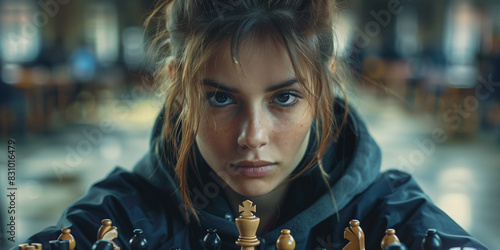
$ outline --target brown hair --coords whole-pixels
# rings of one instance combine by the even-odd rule
[[[279,40],[285,47],[289,55],[299,84],[305,85],[313,97],[317,134],[317,150],[313,159],[297,174],[291,177],[289,181],[299,176],[317,163],[327,184],[327,175],[322,166],[321,159],[331,141],[337,138],[347,117],[347,106],[341,125],[336,124],[334,115],[335,85],[337,85],[346,99],[343,81],[345,72],[335,56],[334,47],[333,19],[337,11],[334,0],[184,0],[164,0],[158,2],[154,10],[146,20],[146,26],[153,33],[150,44],[150,54],[155,65],[154,81],[164,87],[165,95],[165,125],[163,129],[163,138],[173,144],[174,169],[183,201],[187,221],[191,212],[198,219],[190,194],[187,182],[187,170],[190,166],[196,168],[194,146],[204,102],[206,97],[203,95],[200,75],[209,59],[213,55],[224,45],[230,46],[234,61],[237,66],[240,46],[243,41],[249,38]],[[174,74],[170,74],[168,67],[173,67]]]

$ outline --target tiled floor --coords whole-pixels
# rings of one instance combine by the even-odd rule
[[[491,136],[481,134],[471,139],[456,139],[450,135],[444,142],[432,143],[432,131],[439,126],[429,116],[422,114],[412,114],[400,108],[398,103],[387,99],[378,99],[360,94],[353,94],[351,98],[363,115],[373,135],[383,150],[383,169],[396,168],[412,173],[432,199],[473,235],[491,247],[500,245],[500,239],[497,234],[500,230],[500,199],[500,186],[497,180],[500,175],[500,147]],[[95,181],[102,178],[117,164],[130,170],[148,148],[150,130],[159,109],[157,103],[143,100],[129,101],[126,109],[116,110],[109,103],[101,105],[98,115],[82,124],[59,128],[46,135],[29,135],[26,141],[17,145],[17,185],[18,189],[17,204],[17,240],[22,241],[30,235],[55,222],[65,207],[84,192]],[[2,187],[5,191],[5,171],[1,171]],[[0,153],[0,161],[6,162],[5,153]],[[0,210],[1,215],[5,217],[6,211]],[[102,125],[107,121],[112,127]]]

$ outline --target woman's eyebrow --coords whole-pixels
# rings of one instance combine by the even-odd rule
[[[214,88],[222,90],[231,93],[239,93],[239,91],[235,88],[229,87],[221,83],[215,81],[211,79],[203,79],[202,81],[203,85],[210,86]],[[266,88],[266,92],[271,92],[279,89],[288,87],[297,83],[298,83],[296,78],[295,77],[290,79],[279,82],[270,87]]]
[[[297,83],[298,83],[297,79],[295,77],[290,79],[289,79],[278,83],[266,89],[266,92],[271,92],[279,89],[288,87]]]
[[[238,91],[234,88],[226,86],[223,84],[215,81],[211,79],[203,79],[203,85],[210,86],[217,89],[220,89],[227,92],[234,93],[238,93]]]

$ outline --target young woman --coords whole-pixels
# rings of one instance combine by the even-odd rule
[[[282,228],[290,229],[296,242],[296,249],[341,248],[346,244],[342,234],[351,219],[358,219],[364,231],[367,249],[378,249],[387,228],[394,228],[401,241],[412,249],[419,249],[427,228],[437,228],[444,249],[460,246],[485,247],[472,238],[429,200],[408,174],[392,171],[380,174],[380,151],[361,120],[346,104],[343,91],[342,64],[335,56],[334,20],[336,8],[333,0],[237,0],[170,0],[160,2],[148,21],[149,27],[155,27],[152,42],[154,60],[157,66],[155,81],[165,87],[165,104],[152,133],[150,151],[137,165],[132,173],[117,169],[66,210],[56,227],[49,228],[30,238],[29,242],[46,242],[57,238],[60,228],[70,228],[79,249],[90,249],[95,240],[97,229],[102,219],[110,218],[119,231],[118,245],[126,246],[134,228],[142,228],[150,249],[203,249],[201,242],[208,228],[216,228],[223,242],[222,249],[240,249],[234,243],[239,234],[234,221],[242,201],[250,198],[257,206],[257,215],[261,220],[257,233],[261,243],[259,249],[273,249]],[[344,100],[335,97],[344,96]]]

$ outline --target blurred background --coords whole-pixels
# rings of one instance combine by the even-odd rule
[[[154,4],[152,0],[101,0],[97,1],[69,0],[0,0],[0,136],[4,151],[0,153],[0,162],[8,163],[7,141],[14,138],[16,150],[16,232],[15,243],[5,241],[10,236],[5,226],[9,221],[7,197],[7,164],[0,172],[2,195],[0,199],[0,248],[17,245],[34,233],[56,222],[63,210],[86,191],[91,184],[104,177],[117,165],[130,170],[147,150],[150,131],[162,104],[161,95],[143,80],[150,77],[143,64],[145,38],[142,23]],[[499,245],[500,209],[500,78],[500,2],[495,0],[447,1],[375,0],[371,1],[351,0],[340,2],[342,11],[336,23],[337,41],[336,47],[339,58],[355,72],[350,82],[345,82],[349,90],[348,98],[363,116],[383,152],[382,170],[394,168],[411,173],[434,202],[474,236],[491,248]]]

